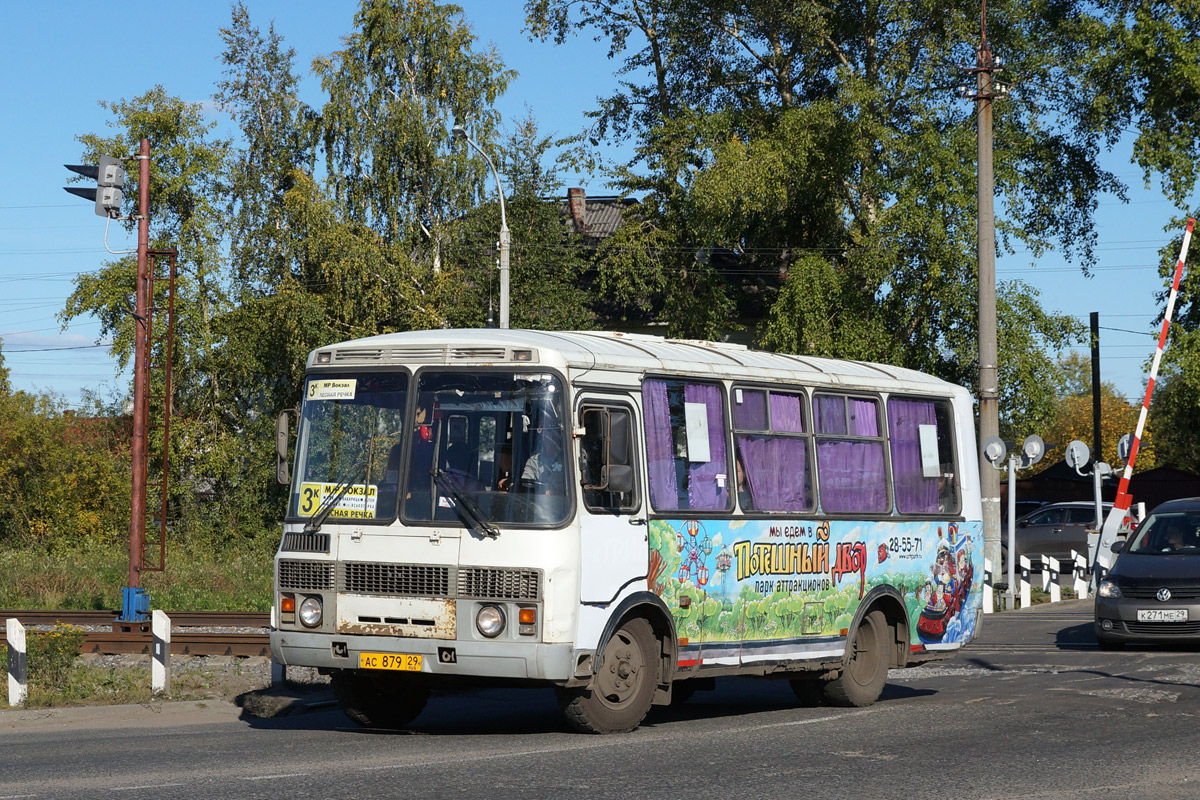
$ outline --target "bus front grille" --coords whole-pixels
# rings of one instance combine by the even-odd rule
[[[286,560],[279,560],[279,589],[286,589],[316,591],[333,589],[335,568],[334,562],[321,562]]]
[[[447,597],[451,595],[450,568],[446,566],[426,565],[343,562],[339,591],[355,594],[428,597]]]
[[[533,569],[469,567],[454,568],[442,565],[373,563],[365,562],[335,562],[282,560],[279,560],[279,588],[297,590],[329,590],[335,587],[339,592],[363,596],[498,600],[537,602],[541,600],[541,571]]]
[[[536,570],[520,569],[503,569],[472,567],[463,567],[458,570],[458,596],[467,598],[530,601],[540,600],[540,575]]]

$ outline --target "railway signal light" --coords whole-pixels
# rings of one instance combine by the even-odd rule
[[[68,169],[83,177],[97,180],[96,188],[64,187],[67,192],[95,202],[95,213],[100,216],[111,218],[119,218],[124,194],[125,170],[121,159],[108,156],[101,156],[98,165],[63,165]]]

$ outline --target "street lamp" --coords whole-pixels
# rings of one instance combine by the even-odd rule
[[[456,124],[452,128],[452,136],[464,141],[483,157],[495,178],[500,205],[501,223],[499,239],[500,249],[500,329],[509,329],[509,286],[510,276],[509,261],[510,235],[506,220],[504,193],[501,184],[499,174],[490,158],[468,135],[461,125]]]

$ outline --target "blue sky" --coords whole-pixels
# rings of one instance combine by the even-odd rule
[[[0,339],[15,389],[54,391],[75,404],[86,389],[107,397],[123,394],[128,384],[103,346],[96,346],[100,328],[96,320],[80,319],[63,331],[57,319],[76,274],[98,268],[108,256],[103,247],[104,224],[87,203],[62,191],[69,174],[61,165],[80,161],[79,133],[105,131],[109,117],[97,101],[137,97],[155,84],[188,101],[208,102],[221,73],[219,27],[229,23],[229,3],[191,1],[132,5],[120,25],[117,5],[55,0],[45,3],[13,3],[6,6],[7,31],[0,98],[5,112],[0,122],[7,188],[0,200]],[[1129,205],[1107,197],[1098,211],[1099,262],[1091,279],[1053,254],[1035,260],[1025,253],[999,256],[997,280],[1020,279],[1040,290],[1046,307],[1087,320],[1090,311],[1100,312],[1103,374],[1128,398],[1139,403],[1144,389],[1143,364],[1154,349],[1152,319],[1161,311],[1154,295],[1164,286],[1157,269],[1159,248],[1178,233],[1161,230],[1173,214],[1171,205],[1154,187],[1146,191],[1126,151],[1108,158],[1108,166],[1131,186]],[[574,134],[586,124],[584,113],[616,84],[605,48],[586,37],[561,46],[527,40],[521,1],[468,0],[460,2],[480,41],[494,43],[507,65],[520,73],[498,106],[510,126],[531,110],[543,133]],[[351,28],[357,0],[247,0],[254,23],[265,29],[270,22],[296,52],[308,100],[316,102],[320,89],[307,68],[314,57],[334,51]],[[586,185],[591,194],[608,192],[601,180],[563,175],[570,185]],[[94,42],[119,40],[123,46],[99,53]],[[114,228],[111,248],[134,247]]]

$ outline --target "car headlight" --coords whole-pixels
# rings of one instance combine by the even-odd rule
[[[1099,584],[1097,594],[1101,597],[1113,599],[1118,599],[1122,597],[1121,590],[1117,584],[1108,580],[1102,580]]]
[[[322,609],[321,598],[314,596],[309,596],[302,601],[299,608],[299,617],[302,624],[307,627],[316,627],[320,625],[322,617]]]
[[[490,605],[479,608],[476,621],[479,632],[486,637],[494,638],[503,632],[506,621],[504,612],[499,606]]]

